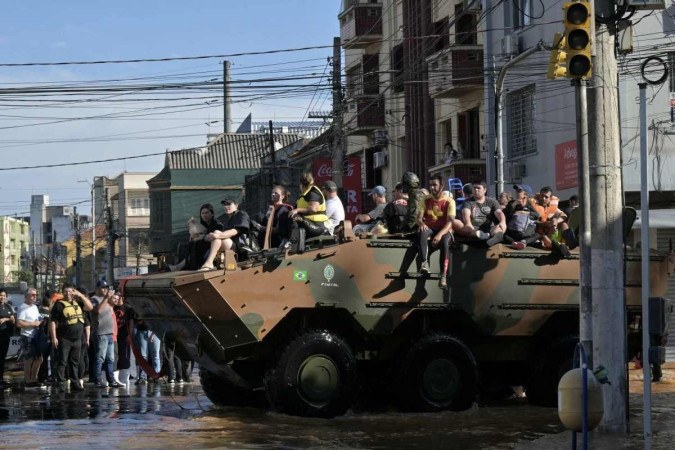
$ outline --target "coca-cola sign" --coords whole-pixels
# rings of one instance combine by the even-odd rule
[[[356,216],[362,211],[361,197],[361,164],[360,157],[354,156],[348,156],[347,172],[343,174],[342,181],[342,186],[344,194],[342,198],[345,209],[346,219],[354,221]],[[333,179],[332,160],[326,156],[325,158],[320,158],[314,161],[312,166],[316,185],[321,186],[325,181]]]

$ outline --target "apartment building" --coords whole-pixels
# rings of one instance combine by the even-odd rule
[[[10,217],[0,217],[0,230],[2,230],[2,234],[0,238],[0,279],[2,285],[14,284],[19,281],[17,277],[16,272],[27,269],[27,259],[30,239],[29,228],[29,223],[21,219]]]
[[[345,54],[345,99],[344,132],[347,138],[347,153],[361,156],[363,181],[366,188],[381,184],[392,187],[406,170],[415,171],[423,180],[434,173],[468,180],[485,176],[486,135],[484,121],[484,81],[480,2],[444,0],[343,0],[339,16],[342,46]]]

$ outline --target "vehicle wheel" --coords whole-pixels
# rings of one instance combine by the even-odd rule
[[[434,411],[449,410],[458,411],[468,409],[476,400],[478,392],[478,372],[476,362],[470,350],[457,338],[441,333],[432,333],[424,336],[408,349],[400,361],[399,371],[395,379],[395,391],[398,395],[402,407],[407,410],[420,411]]]
[[[526,386],[526,395],[529,403],[539,406],[552,407],[556,407],[558,399],[558,384],[563,375],[573,368],[573,358],[576,341],[572,340],[563,340],[553,345],[532,364],[533,368],[531,377]]]
[[[232,385],[226,378],[209,371],[200,366],[199,373],[202,389],[207,398],[216,406],[257,406],[258,401],[255,398],[253,390],[243,389],[240,387]]]
[[[344,414],[352,404],[357,382],[356,360],[346,342],[335,334],[327,331],[312,331],[298,337],[287,346],[274,368],[266,374],[264,382],[266,396],[273,407],[282,412],[293,415],[316,417],[332,417]]]

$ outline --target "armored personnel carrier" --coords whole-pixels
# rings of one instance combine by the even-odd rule
[[[567,257],[536,249],[514,250],[500,244],[489,248],[481,242],[455,242],[452,251],[446,289],[440,289],[438,252],[433,254],[430,274],[418,274],[415,260],[416,246],[403,236],[351,240],[342,238],[316,238],[304,248],[260,252],[239,263],[227,252],[221,269],[204,272],[166,272],[122,280],[127,303],[162,337],[175,340],[180,355],[199,361],[201,382],[206,395],[217,405],[253,405],[263,391],[270,407],[292,415],[330,417],[343,414],[356,402],[380,392],[407,411],[463,410],[471,406],[481,392],[497,392],[510,385],[525,385],[528,399],[538,404],[556,405],[558,379],[570,366],[579,326],[579,252]],[[640,341],[640,256],[626,255],[626,290],[630,356],[636,355]],[[651,255],[651,293],[655,298],[664,294],[669,267],[666,255]],[[656,342],[661,342],[666,330],[662,324],[651,331]],[[666,311],[666,300],[654,298],[654,307]]]

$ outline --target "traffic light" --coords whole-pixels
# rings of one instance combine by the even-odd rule
[[[562,33],[555,33],[553,39],[553,49],[551,50],[547,74],[547,78],[552,80],[560,78],[565,78],[567,74],[566,61],[567,53],[565,52],[566,40]]]
[[[566,65],[567,65],[566,77],[574,79],[586,79],[590,78],[592,74],[591,51],[591,24],[592,14],[590,1],[585,0],[574,2],[563,3],[565,36]]]

